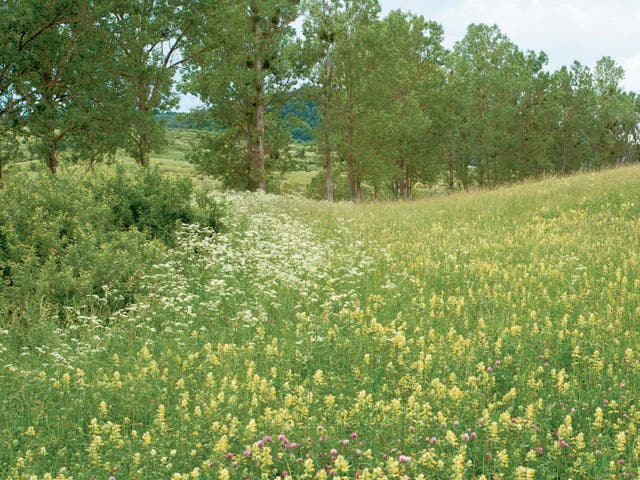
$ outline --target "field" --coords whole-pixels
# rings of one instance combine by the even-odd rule
[[[0,326],[0,477],[15,479],[350,479],[619,479],[640,477],[640,411],[636,403],[640,390],[640,170],[637,166],[591,174],[528,183],[492,191],[448,195],[409,203],[329,204],[269,195],[227,194],[227,230],[219,235],[198,227],[184,227],[175,249],[145,277],[146,291],[133,305],[105,319],[70,310],[67,326],[42,317],[22,330],[10,322]]]

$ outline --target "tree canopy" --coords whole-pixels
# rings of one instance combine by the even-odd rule
[[[333,201],[336,182],[346,182],[347,198],[410,198],[416,185],[442,184],[451,189],[493,185],[551,173],[562,174],[638,160],[640,139],[640,103],[637,95],[620,87],[625,73],[612,57],[603,57],[592,69],[577,62],[550,72],[546,53],[521,50],[495,25],[471,24],[465,36],[448,51],[443,45],[444,31],[440,24],[409,13],[394,10],[383,17],[378,0],[117,0],[4,0],[0,5],[0,167],[20,153],[40,158],[54,174],[61,159],[93,163],[123,150],[142,166],[148,166],[150,152],[163,146],[164,119],[204,129],[188,157],[201,171],[219,177],[228,188],[267,190],[270,180],[292,166],[288,148],[293,138],[316,141],[322,172],[324,197]],[[170,115],[177,104],[178,90],[198,96],[204,106],[189,119]]]

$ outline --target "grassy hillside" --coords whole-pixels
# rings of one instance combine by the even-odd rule
[[[6,321],[0,330],[0,478],[189,479],[359,478],[364,479],[500,479],[633,478],[640,474],[640,412],[636,404],[640,391],[640,167],[630,167],[596,174],[534,182],[498,190],[446,196],[412,203],[337,205],[262,195],[233,195],[224,235],[193,227],[183,228],[175,250],[145,276],[146,292],[134,305],[105,319],[70,311],[68,325],[61,326],[44,317],[24,329]]]

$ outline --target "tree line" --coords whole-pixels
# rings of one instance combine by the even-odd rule
[[[336,180],[347,179],[349,197],[356,202],[367,196],[411,198],[415,184],[446,183],[450,189],[495,185],[535,176],[596,168],[638,159],[640,103],[637,95],[622,90],[623,69],[607,56],[592,69],[577,62],[550,73],[545,52],[523,51],[495,26],[470,24],[464,38],[448,50],[443,45],[443,26],[413,14],[394,11],[383,17],[377,0],[2,0],[0,14],[0,166],[8,161],[27,137],[30,150],[55,174],[62,149],[78,161],[96,163],[123,149],[142,166],[148,165],[150,152],[161,146],[163,125],[158,114],[176,109],[179,92],[197,95],[204,105],[193,122],[216,127],[203,133],[188,158],[203,171],[219,177],[227,187],[267,190],[270,176],[288,168],[287,148],[297,116],[283,114],[295,100],[318,109],[313,134],[323,166],[325,198],[333,200]]]

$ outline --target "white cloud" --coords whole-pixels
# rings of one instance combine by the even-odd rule
[[[497,24],[521,49],[538,51],[543,50],[549,55],[551,68],[556,69],[563,65],[569,65],[575,60],[592,67],[598,59],[606,55],[612,57],[627,70],[626,87],[640,92],[640,74],[637,62],[639,48],[640,2],[636,0],[612,0],[608,1],[588,0],[452,0],[445,2],[438,0],[425,1],[415,0],[380,0],[385,12],[393,8],[402,8],[442,23],[445,29],[446,43],[449,47],[464,36],[467,26],[471,23]]]

